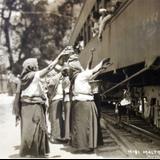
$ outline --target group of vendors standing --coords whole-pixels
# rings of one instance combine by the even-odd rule
[[[21,124],[21,143],[20,154],[22,157],[29,156],[39,157],[40,156],[44,156],[49,153],[49,138],[51,143],[55,143],[66,142],[74,148],[76,152],[83,152],[81,153],[93,152],[97,148],[98,144],[102,144],[104,142],[99,140],[100,131],[99,124],[99,116],[97,108],[94,101],[94,97],[90,83],[91,80],[100,73],[102,69],[106,68],[109,63],[109,60],[103,60],[98,65],[91,69],[91,63],[93,59],[93,54],[86,69],[84,70],[79,61],[78,55],[72,47],[68,45],[62,52],[48,67],[42,70],[39,70],[37,59],[31,58],[27,60],[23,63],[23,70],[20,83],[18,87],[13,109],[17,121],[20,120]],[[49,119],[51,123],[51,133],[50,138],[48,135],[48,130],[46,122],[46,114],[49,113]],[[46,93],[41,82],[45,77],[47,80],[47,91]],[[49,102],[49,106],[47,109],[46,104],[47,99]]]

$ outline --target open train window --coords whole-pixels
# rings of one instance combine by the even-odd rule
[[[98,11],[100,7],[101,1],[102,0],[97,0],[95,6],[95,11]]]
[[[85,24],[84,27],[82,29],[82,35],[84,42],[84,47],[86,45],[86,41],[85,30]]]
[[[87,20],[85,24],[84,23],[83,32],[84,44],[86,47],[87,42],[88,43],[90,39],[90,24]]]
[[[107,4],[108,4],[110,0],[102,0],[101,3],[101,7],[103,8],[107,8]]]
[[[156,105],[156,98],[152,98],[150,104],[152,106]]]
[[[88,32],[89,34],[88,28],[89,30],[89,26],[88,21],[86,21],[85,26],[85,36],[86,42],[85,40],[86,44],[89,42],[89,36]]]

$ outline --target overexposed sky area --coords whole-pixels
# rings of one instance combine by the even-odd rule
[[[56,1],[54,0],[48,0],[49,5],[50,4]]]

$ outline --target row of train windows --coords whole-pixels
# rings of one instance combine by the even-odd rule
[[[82,46],[83,45],[81,48],[85,47],[85,46],[94,36],[92,30],[93,32],[93,28],[95,24],[94,23],[91,19],[92,19],[94,13],[98,13],[101,8],[103,9],[107,9],[108,10],[112,8],[112,7],[116,8],[114,10],[114,12],[121,7],[123,3],[127,1],[128,0],[97,0],[90,14],[87,19],[87,20],[84,25],[78,37],[75,45],[79,45],[80,42]]]

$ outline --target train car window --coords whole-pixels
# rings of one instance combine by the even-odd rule
[[[102,7],[105,8],[106,8],[108,3],[109,3],[110,0],[102,0]]]
[[[102,0],[101,5],[101,7],[105,8],[106,6],[105,7],[106,0]]]
[[[105,8],[107,8],[111,6],[112,2],[111,0],[107,0],[105,3]]]
[[[88,44],[89,40],[89,24],[87,20],[86,23],[86,29],[85,27],[86,35],[86,41]]]
[[[87,31],[86,30],[87,26],[85,22],[84,27],[84,37],[85,47],[87,43]]]
[[[96,11],[96,6],[94,6],[91,12],[92,12],[92,13]]]
[[[84,39],[84,44],[86,47],[86,45],[88,41],[88,30],[87,21],[84,25],[84,37],[83,35]]]
[[[91,28],[92,26],[90,21],[91,17],[91,15],[89,15],[87,22],[88,20],[88,41],[92,40],[91,39]]]
[[[86,45],[86,41],[85,28],[85,24],[82,31],[83,31],[83,33],[84,45],[85,46]]]
[[[84,39],[81,31],[74,45],[74,50],[75,48],[76,53],[80,54],[80,53],[84,48]]]
[[[93,31],[92,31],[94,27],[93,15],[91,15],[90,18],[90,39],[93,38]]]
[[[97,27],[96,23],[97,24],[99,24],[100,20],[100,13],[98,17],[99,9],[102,8],[103,8],[109,11],[113,14],[114,14],[116,9],[120,7],[119,6],[123,3],[121,2],[125,2],[127,0],[97,0],[94,7],[93,8],[89,16],[88,16],[87,20],[82,29],[80,35],[81,33],[81,37],[83,37],[83,40],[84,48],[88,42],[94,37],[98,35],[98,30],[101,28],[96,29]],[[97,15],[95,18],[95,14],[97,13]]]
[[[156,101],[157,99],[156,98],[152,98],[150,102],[151,107],[152,106],[156,105]]]
[[[100,7],[101,1],[102,0],[97,0],[95,6],[95,11],[98,11]]]
[[[111,6],[112,6],[116,7],[114,8],[117,9],[127,0],[111,0]]]
[[[108,3],[111,1],[109,0],[101,0],[99,3],[99,8],[106,8]]]

